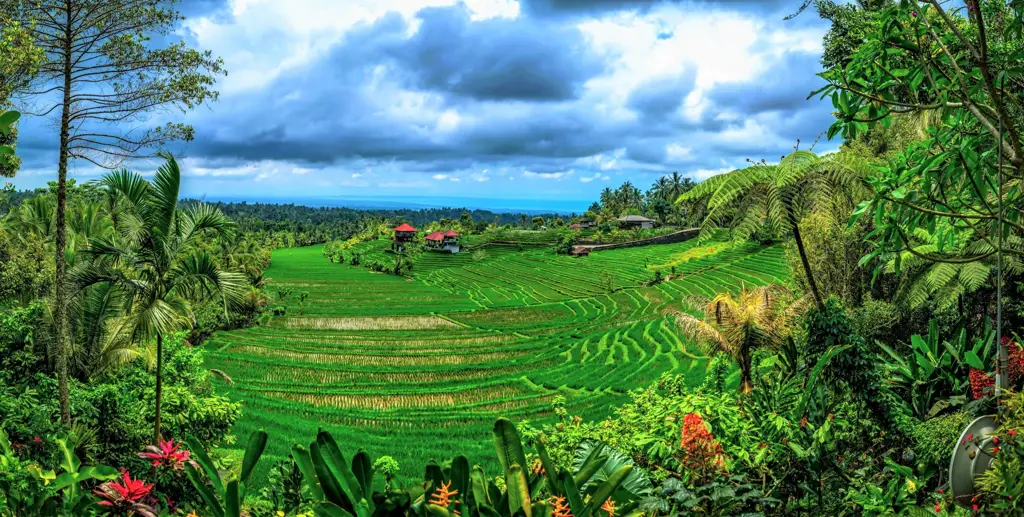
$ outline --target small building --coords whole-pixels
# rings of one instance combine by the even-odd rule
[[[586,246],[574,246],[570,252],[570,255],[578,257],[588,256],[591,252],[591,248]]]
[[[443,234],[442,248],[454,254],[460,252],[459,237],[461,235],[453,230],[450,230]]]
[[[569,226],[569,229],[575,230],[579,230],[583,228],[582,227],[581,224],[576,223]]]
[[[406,223],[404,223],[392,229],[394,230],[394,238],[392,246],[393,251],[401,252],[405,250],[406,245],[414,239],[417,232],[417,229]]]
[[[440,231],[435,231],[425,237],[426,245],[427,247],[436,249],[441,247],[444,237],[444,233]]]
[[[621,217],[617,219],[620,228],[627,229],[649,229],[654,227],[655,221],[646,217],[638,215],[626,215],[628,216]]]
[[[587,229],[596,226],[596,223],[592,220],[584,218],[580,220],[579,225],[581,229]]]

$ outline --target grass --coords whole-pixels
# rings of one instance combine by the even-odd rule
[[[317,247],[277,250],[266,273],[274,286],[310,293],[302,315],[293,295],[280,303],[288,306],[287,316],[276,318],[270,325],[216,334],[208,341],[207,364],[232,376],[234,384],[219,387],[246,405],[234,432],[241,440],[261,427],[272,433],[267,453],[271,459],[286,459],[291,444],[308,442],[321,427],[332,431],[345,450],[367,449],[373,457],[390,455],[399,462],[404,477],[421,476],[420,469],[428,459],[445,460],[461,452],[493,474],[498,471],[488,434],[496,416],[539,424],[553,420],[552,400],[564,396],[569,413],[599,420],[628,398],[627,391],[653,383],[666,373],[684,374],[689,385],[701,384],[708,359],[676,335],[668,313],[678,309],[682,296],[740,290],[740,286],[787,282],[787,268],[781,247],[733,246],[715,242],[713,252],[691,242],[607,251],[579,259],[556,255],[548,248],[487,245],[484,254],[423,254],[413,270],[413,279],[371,272],[362,267],[328,262]],[[647,286],[657,268],[673,279]],[[361,243],[363,253],[381,252],[380,242]]]

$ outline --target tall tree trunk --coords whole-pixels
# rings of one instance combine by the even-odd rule
[[[804,269],[809,288],[814,299],[818,306],[822,307],[824,304],[809,264],[803,240],[802,239],[799,227],[799,223],[795,215],[791,206],[787,203],[786,208],[787,214],[790,221],[801,262]]]
[[[739,389],[741,393],[746,394],[750,393],[752,390],[752,363],[750,346],[746,338],[741,345],[739,357],[739,364],[741,371],[741,376]]]
[[[162,377],[163,357],[162,334],[157,333],[157,352],[155,406],[154,439],[154,443],[158,444],[162,438],[161,431],[161,417],[162,395]]]
[[[68,327],[66,273],[66,210],[67,198],[66,181],[68,161],[68,153],[72,75],[71,49],[72,43],[71,11],[69,6],[66,18],[64,45],[62,57],[64,61],[63,96],[59,153],[57,203],[55,218],[55,299],[56,367],[61,420],[64,425],[70,425],[71,417],[69,401],[68,368],[70,357],[70,341]]]

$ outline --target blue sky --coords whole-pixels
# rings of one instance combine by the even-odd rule
[[[659,177],[674,170],[697,180],[744,165],[746,159],[778,159],[799,140],[810,142],[831,123],[830,103],[805,98],[819,83],[821,42],[828,25],[810,12],[790,21],[783,20],[801,1],[704,0],[687,2],[546,0],[190,0],[178,6],[188,17],[176,36],[222,57],[230,74],[219,81],[220,100],[189,113],[157,113],[147,123],[181,119],[196,126],[196,141],[169,145],[184,166],[184,194],[267,198],[392,196],[575,199],[593,199],[601,189],[629,180],[645,189]],[[20,148],[25,163],[14,183],[20,188],[33,188],[55,178],[57,133],[51,120],[25,117]],[[86,182],[103,172],[85,161],[72,164],[72,176]],[[126,164],[144,174],[159,165],[155,159]],[[819,144],[818,151],[834,148],[835,142]]]

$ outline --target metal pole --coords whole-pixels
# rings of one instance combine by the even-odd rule
[[[998,233],[997,240],[997,269],[996,334],[998,350],[998,364],[996,376],[996,395],[1009,388],[1008,369],[1008,350],[1002,340],[1002,298],[1003,276],[1003,256],[1002,252],[1003,242],[1003,198],[1002,194],[1003,182],[1003,156],[1002,152],[1003,138],[1003,122],[1000,115],[999,120],[999,145],[997,149],[998,160],[997,179],[997,229]]]

